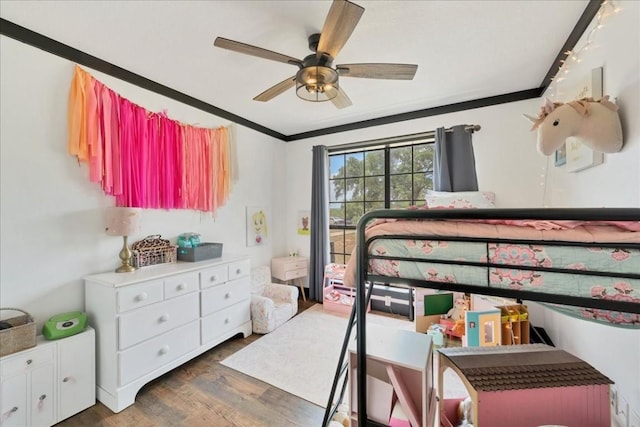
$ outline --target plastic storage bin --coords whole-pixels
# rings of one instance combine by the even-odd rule
[[[183,261],[194,262],[221,257],[223,245],[222,243],[201,243],[200,245],[190,248],[178,248],[177,253],[178,260]]]

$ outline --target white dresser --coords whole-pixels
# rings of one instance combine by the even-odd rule
[[[39,335],[35,347],[8,355],[0,358],[0,423],[1,427],[51,426],[95,404],[95,339],[94,330],[89,327],[84,331],[73,336],[49,342]]]
[[[250,316],[250,260],[246,257],[225,257],[212,260],[192,263],[182,262],[142,268],[131,273],[105,273],[85,277],[85,294],[86,310],[92,325],[96,328],[97,344],[97,398],[113,411],[118,412],[134,403],[136,394],[143,385],[239,333],[249,337],[252,330]]]

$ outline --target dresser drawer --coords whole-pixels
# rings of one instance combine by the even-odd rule
[[[206,269],[200,272],[200,286],[202,290],[206,288],[224,283],[228,280],[228,268],[227,264],[222,266],[214,267]]]
[[[284,257],[282,258],[275,258],[272,260],[271,267],[273,277],[282,280],[290,280],[295,278],[304,277],[308,274],[307,268],[308,262],[306,257]]]
[[[194,321],[125,351],[119,354],[119,384],[124,385],[154,370],[163,366],[181,356],[199,347],[199,329],[198,321]]]
[[[285,270],[290,270],[305,269],[306,271],[307,266],[307,262],[306,258],[302,258],[304,259],[299,259],[286,262],[284,265]]]
[[[156,280],[125,287],[117,292],[117,309],[119,313],[146,306],[162,300],[163,298],[163,280]]]
[[[182,274],[169,277],[164,280],[164,291],[165,299],[167,299],[182,295],[198,290],[199,275],[196,271],[192,273]]]
[[[31,350],[26,350],[14,356],[4,358],[0,364],[0,375],[3,379],[8,376],[27,371],[44,364],[53,361],[54,355],[54,345],[46,345],[44,346],[39,346]]]
[[[198,318],[198,293],[192,293],[187,295],[158,303],[133,312],[122,315],[119,320],[119,349],[124,349],[157,335],[161,334],[181,325]]]
[[[306,277],[308,273],[306,267],[304,267],[304,268],[286,271],[284,274],[284,280],[289,280],[297,278]]]
[[[207,289],[201,292],[201,316],[205,316],[243,300],[250,298],[250,277],[243,277],[243,278]]]
[[[250,260],[246,259],[248,260],[243,260],[235,262],[229,263],[229,280],[231,280],[242,277],[248,276],[250,272]]]
[[[250,302],[247,300],[234,305],[214,313],[202,319],[201,320],[202,345],[207,343],[250,320]]]

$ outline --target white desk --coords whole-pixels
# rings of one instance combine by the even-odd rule
[[[301,279],[308,275],[308,261],[307,257],[293,256],[286,257],[274,258],[271,263],[272,276],[282,281],[287,283],[291,281],[295,282],[297,280],[301,295],[305,302],[306,298],[303,285]]]

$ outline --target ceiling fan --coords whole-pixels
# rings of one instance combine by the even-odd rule
[[[414,78],[417,68],[415,64],[369,63],[345,64],[333,66],[333,61],[354,30],[364,12],[364,8],[347,0],[334,0],[327,15],[321,33],[310,35],[308,39],[309,48],[314,52],[301,60],[293,57],[244,43],[220,37],[215,38],[214,46],[246,54],[293,65],[299,68],[296,74],[271,87],[252,99],[265,102],[283,93],[290,88],[296,86],[296,96],[308,101],[317,102],[330,100],[338,108],[344,108],[353,105],[339,83],[339,77],[350,77],[380,79],[410,80]]]

